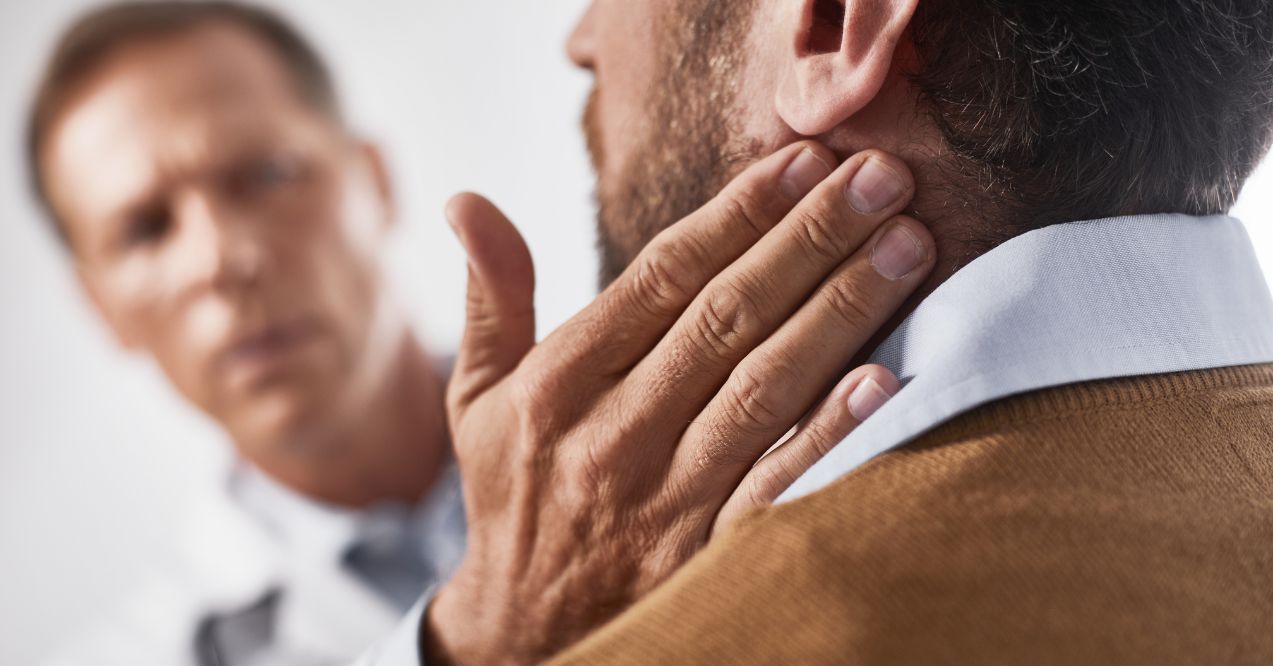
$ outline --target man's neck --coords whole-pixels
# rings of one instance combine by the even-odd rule
[[[873,353],[925,299],[957,272],[979,257],[1024,231],[1000,229],[986,219],[974,215],[951,204],[950,198],[930,195],[918,197],[915,207],[908,213],[927,225],[935,240],[937,255],[935,266],[927,278],[863,347],[853,360],[850,367],[856,367],[865,363]],[[920,190],[943,192],[940,186],[925,177],[932,177],[928,170],[917,170]]]
[[[314,499],[341,506],[359,508],[385,502],[416,503],[428,492],[451,453],[444,404],[445,376],[410,333],[403,334],[399,353],[388,362],[383,378],[362,400],[347,406],[310,439],[320,439],[304,446],[304,451],[288,453],[292,458],[272,465],[260,460],[262,469],[287,486]]]

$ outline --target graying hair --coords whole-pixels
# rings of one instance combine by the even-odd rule
[[[963,189],[995,203],[1001,228],[1015,232],[1063,221],[1133,213],[1177,212],[1200,215],[1227,212],[1270,145],[1273,104],[1273,0],[936,0],[921,3],[911,27],[921,63],[913,78],[955,158],[950,165]]]

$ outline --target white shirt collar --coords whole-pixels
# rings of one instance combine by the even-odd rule
[[[249,464],[241,462],[229,478],[229,493],[232,500],[258,521],[283,547],[299,556],[339,562],[350,549],[357,544],[393,538],[415,538],[440,532],[438,541],[454,538],[452,525],[460,508],[457,470],[452,462],[444,466],[433,486],[419,504],[411,505],[400,502],[383,502],[361,510],[342,507],[304,496],[284,486]],[[420,543],[421,548],[431,551],[443,545],[436,543]],[[441,548],[447,551],[443,559],[451,557],[449,546]],[[438,555],[429,551],[429,560]]]
[[[393,627],[401,613],[343,565],[344,556],[356,545],[408,539],[435,570],[444,575],[458,565],[466,541],[457,469],[447,464],[423,502],[413,506],[389,503],[358,511],[315,501],[285,487],[241,461],[227,468],[218,489],[197,502],[184,535],[182,565],[173,579],[180,594],[161,606],[181,620],[182,645],[193,645],[195,628],[207,617],[233,615],[252,606],[271,590],[284,590],[275,618],[276,634],[269,648],[271,655],[303,655],[324,662],[355,654]]]
[[[282,547],[291,552],[336,561],[355,539],[363,512],[326,503],[306,497],[284,486],[249,464],[240,461],[227,481],[230,499],[252,516]]]
[[[932,293],[875,352],[870,361],[886,366],[902,380],[902,390],[794,483],[778,500],[788,501],[819,490],[875,456],[903,444],[955,416],[996,399],[1048,387],[1107,378],[1273,362],[1273,302],[1245,230],[1237,219],[1221,216],[1147,215],[1054,225],[1018,236],[971,262]]]

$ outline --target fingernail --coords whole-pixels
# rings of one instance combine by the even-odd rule
[[[849,410],[853,417],[860,422],[864,421],[873,414],[892,397],[871,377],[866,377],[861,381],[848,398],[848,404]]]
[[[902,182],[896,174],[877,159],[871,157],[858,170],[848,185],[846,196],[849,203],[858,213],[869,214],[877,212],[889,206],[902,196],[904,189]]]
[[[794,200],[800,200],[810,192],[819,183],[830,175],[832,169],[812,151],[806,148],[792,160],[780,178],[779,185],[780,191],[786,196]]]
[[[910,274],[925,259],[925,252],[922,243],[902,224],[896,223],[878,240],[872,251],[871,263],[879,275],[890,280],[898,280]]]

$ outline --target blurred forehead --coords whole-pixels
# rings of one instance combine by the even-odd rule
[[[307,109],[280,58],[264,42],[245,29],[226,23],[213,22],[164,36],[149,38],[116,48],[80,86],[51,127],[44,162],[55,204],[81,208],[109,207],[122,196],[138,193],[163,174],[197,168],[215,155],[248,148],[284,133],[311,132],[321,123],[317,112]]]

